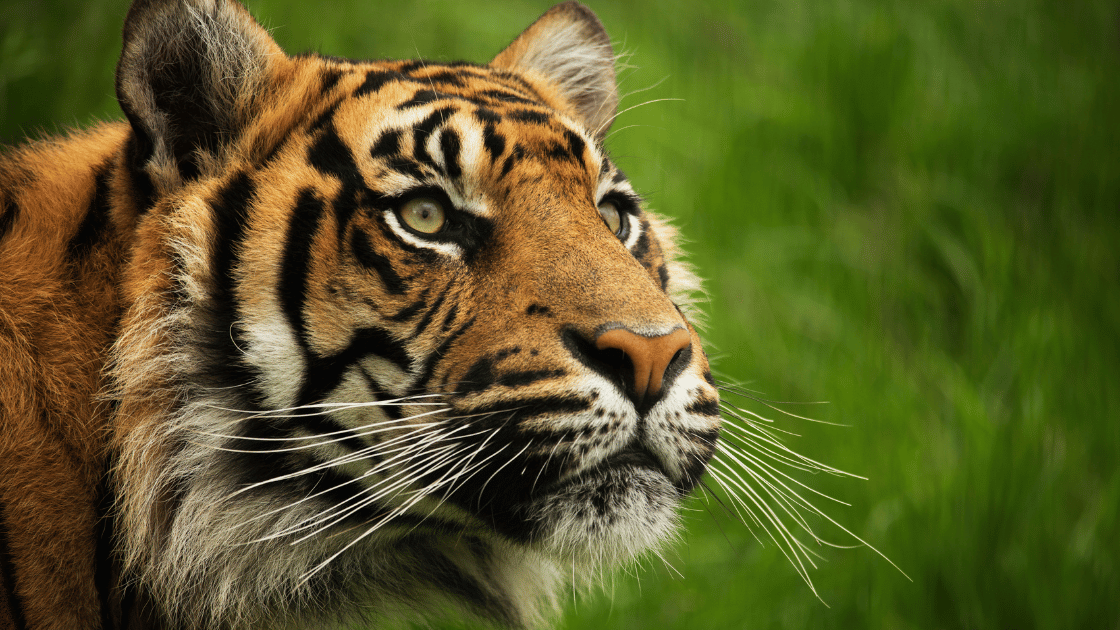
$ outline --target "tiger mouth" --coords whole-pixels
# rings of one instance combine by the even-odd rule
[[[671,482],[671,478],[658,459],[645,448],[637,445],[631,445],[603,459],[593,466],[571,474],[559,480],[546,489],[542,494],[552,494],[574,486],[583,485],[600,481],[613,474],[623,472],[643,470],[654,473]]]

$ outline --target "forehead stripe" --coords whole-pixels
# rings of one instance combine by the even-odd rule
[[[491,157],[491,161],[497,161],[505,151],[506,143],[504,136],[497,132],[494,124],[489,123],[484,127],[483,134],[484,146]]]
[[[375,159],[384,159],[396,156],[400,153],[400,141],[401,131],[397,129],[391,129],[384,132],[378,139],[370,151],[371,157]]]
[[[539,111],[523,109],[509,111],[507,116],[518,121],[536,124],[547,124],[551,118],[548,114]]]
[[[460,178],[462,171],[459,161],[460,145],[459,135],[452,130],[446,129],[440,133],[440,149],[443,154],[446,174],[452,178]]]
[[[458,100],[463,101],[468,100],[463,97],[432,90],[419,90],[412,98],[397,106],[397,110],[404,110],[428,104],[440,100]]]
[[[371,70],[366,74],[366,78],[362,85],[355,89],[353,96],[358,97],[379,91],[386,84],[394,81],[411,82],[413,80],[397,72],[378,70]]]
[[[435,168],[435,164],[428,152],[426,146],[427,141],[437,125],[443,123],[458,110],[454,107],[445,107],[434,111],[430,114],[414,128],[414,141],[413,150],[414,158],[419,162]]]

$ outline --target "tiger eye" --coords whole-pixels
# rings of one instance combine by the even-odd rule
[[[439,231],[446,222],[444,207],[436,200],[426,197],[420,197],[409,200],[400,208],[399,214],[403,222],[411,229],[426,234],[433,234]]]
[[[615,204],[610,202],[603,202],[597,207],[601,216],[606,223],[609,229],[615,234],[619,234],[622,228],[622,218]]]

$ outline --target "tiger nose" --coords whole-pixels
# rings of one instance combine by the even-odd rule
[[[620,351],[628,358],[633,369],[632,389],[630,395],[639,404],[648,399],[655,400],[660,396],[662,384],[667,370],[678,356],[683,357],[683,351],[690,346],[691,338],[687,330],[678,329],[668,334],[654,337],[646,337],[622,328],[617,328],[603,332],[595,338],[595,347],[601,351],[611,349]]]

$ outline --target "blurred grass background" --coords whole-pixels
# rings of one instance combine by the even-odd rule
[[[622,73],[624,93],[657,86],[624,99],[623,108],[652,99],[684,99],[640,106],[617,119],[608,147],[655,209],[675,217],[709,289],[707,336],[720,374],[778,400],[829,401],[829,405],[788,409],[849,427],[840,428],[783,418],[779,426],[799,434],[788,444],[811,457],[870,479],[812,478],[811,484],[852,504],[821,507],[899,564],[913,583],[867,549],[821,550],[828,562],[810,573],[827,607],[815,598],[773,544],[760,545],[746,528],[697,499],[684,542],[666,556],[680,576],[656,560],[617,576],[603,594],[570,602],[562,624],[567,629],[910,628],[1120,628],[1120,477],[1117,473],[1120,415],[1120,13],[1115,1],[778,1],[591,2],[635,69]],[[126,3],[1,0],[0,5],[0,137],[6,142],[120,116],[113,97],[113,72]],[[253,0],[249,6],[288,51],[318,50],[342,56],[487,60],[549,6],[540,2],[292,2]]]

